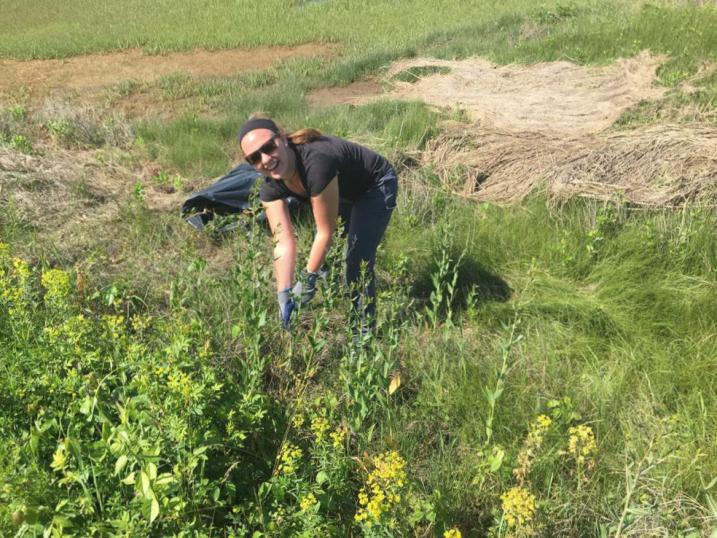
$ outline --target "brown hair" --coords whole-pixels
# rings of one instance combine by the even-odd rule
[[[287,136],[290,141],[295,145],[304,144],[320,138],[322,134],[319,130],[312,128],[303,128],[288,134]]]

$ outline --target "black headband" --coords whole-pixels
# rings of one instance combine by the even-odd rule
[[[265,118],[254,118],[256,119],[251,119],[245,122],[240,129],[238,136],[239,144],[242,140],[250,131],[261,128],[267,129],[276,134],[280,133],[278,126],[271,119]]]

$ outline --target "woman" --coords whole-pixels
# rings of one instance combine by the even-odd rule
[[[274,267],[281,318],[285,328],[290,328],[291,314],[297,307],[294,297],[300,298],[301,305],[308,303],[315,294],[318,274],[330,246],[340,215],[347,240],[346,263],[346,281],[349,287],[354,308],[359,315],[362,333],[366,333],[373,326],[375,311],[375,285],[374,266],[376,251],[396,204],[397,178],[394,168],[384,157],[361,145],[336,137],[323,135],[315,129],[304,129],[287,134],[268,118],[252,117],[239,130],[239,143],[247,161],[266,177],[260,189],[260,196],[275,240]],[[302,279],[295,286],[296,243],[286,199],[290,195],[310,201],[316,227],[316,232]],[[362,291],[357,288],[365,266],[365,287]]]

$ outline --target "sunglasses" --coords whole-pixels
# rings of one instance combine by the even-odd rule
[[[268,155],[274,152],[277,148],[276,139],[278,135],[275,135],[255,151],[245,156],[246,161],[253,166],[256,166],[261,160],[261,154],[265,154]]]

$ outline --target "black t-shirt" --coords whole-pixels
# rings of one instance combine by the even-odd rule
[[[344,200],[355,201],[379,180],[393,170],[391,164],[379,154],[359,144],[333,136],[322,136],[313,141],[298,145],[290,144],[297,157],[297,166],[301,182],[309,197],[319,195],[334,177],[338,177],[339,197]],[[268,202],[296,195],[286,187],[284,181],[266,178],[259,191],[261,201]]]

